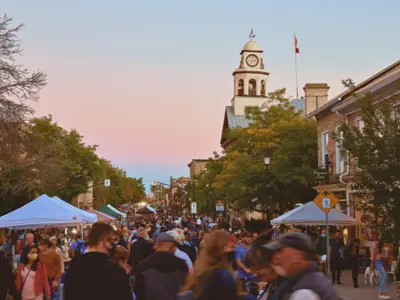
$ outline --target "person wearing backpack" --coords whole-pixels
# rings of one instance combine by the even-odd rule
[[[74,257],[82,255],[84,253],[85,253],[87,247],[85,242],[82,239],[82,237],[80,233],[77,233],[76,235],[75,242],[73,242],[71,247],[72,249],[72,257]]]

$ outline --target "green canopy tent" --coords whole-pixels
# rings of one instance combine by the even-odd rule
[[[108,205],[104,205],[100,207],[96,210],[98,211],[106,214],[115,218],[121,217],[123,216],[119,213],[118,213],[114,210],[108,207]]]

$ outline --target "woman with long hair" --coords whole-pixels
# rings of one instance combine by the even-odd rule
[[[45,298],[46,300],[50,299],[50,287],[48,281],[46,267],[40,262],[39,257],[39,249],[35,246],[31,246],[27,252],[27,256],[21,258],[21,262],[18,267],[16,278],[16,285],[17,291],[20,295],[22,300],[43,300],[43,295],[45,292]]]
[[[204,239],[201,245],[201,251],[195,265],[191,280],[191,289],[196,300],[221,300],[219,299],[229,300],[236,299],[236,283],[229,269],[229,265],[227,253],[226,253],[229,241],[229,235],[224,231],[219,231],[219,230],[205,235]]]

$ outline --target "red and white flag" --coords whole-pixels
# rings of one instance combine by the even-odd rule
[[[298,44],[298,41],[296,37],[297,36],[294,36],[295,48],[295,53],[297,54],[301,53],[300,52]]]

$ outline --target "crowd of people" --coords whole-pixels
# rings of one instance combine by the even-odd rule
[[[278,229],[267,226],[256,232],[245,231],[240,220],[233,225],[221,217],[214,221],[207,216],[174,218],[168,217],[135,219],[117,228],[105,223],[96,223],[82,233],[77,232],[71,237],[62,230],[37,230],[17,237],[14,250],[15,262],[10,261],[10,247],[3,247],[12,241],[5,235],[6,240],[0,242],[3,246],[0,254],[1,274],[0,299],[20,299],[25,300],[60,299],[62,293],[64,300],[110,299],[131,300],[175,299],[188,300],[246,299],[277,300],[328,300],[339,299],[332,284],[340,284],[343,261],[347,262],[352,270],[354,287],[358,286],[359,239],[345,245],[339,233],[334,233],[329,242],[331,262],[332,280],[325,276],[328,271],[322,257],[327,254],[326,231],[315,237],[309,231],[280,234]],[[380,244],[375,244],[371,256],[371,265],[381,273],[386,251]],[[386,290],[386,276],[381,276],[379,299],[389,299]],[[345,255],[350,259],[344,260]]]

